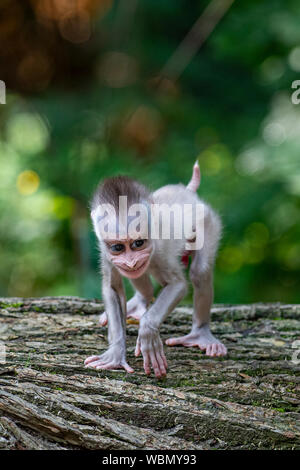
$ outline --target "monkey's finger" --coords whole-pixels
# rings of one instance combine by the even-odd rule
[[[215,357],[217,352],[217,344],[215,343],[211,343],[213,344],[209,344],[206,349],[206,355],[209,356]]]
[[[138,339],[137,341],[135,351],[135,356],[138,357],[140,355],[141,351],[140,343]]]
[[[169,346],[173,346],[182,344],[185,338],[186,337],[179,337],[177,338],[170,338],[165,341],[165,343]]]
[[[162,376],[166,376],[166,369],[162,354],[159,352],[157,352],[156,355],[157,362],[160,369],[161,375]]]
[[[161,371],[158,363],[156,359],[155,355],[153,351],[151,351],[150,354],[150,356],[152,367],[156,377],[159,378],[162,376]]]
[[[109,363],[111,363],[111,361],[107,360],[106,361],[102,359],[99,358],[99,360],[96,360],[90,363],[85,366],[87,368],[97,368],[99,366],[104,366],[108,364]]]
[[[119,365],[114,362],[110,362],[108,363],[101,363],[95,367],[98,370],[110,370],[123,368],[127,371],[126,372],[132,373],[135,371],[125,362]]]
[[[120,364],[116,364],[116,362],[108,362],[106,363],[101,363],[98,365],[96,367],[97,370],[116,370],[124,367],[124,366]]]
[[[131,367],[129,365],[127,362],[123,362],[125,363],[122,363],[122,365],[126,371],[126,372],[131,373],[135,372],[133,371],[135,370]]]
[[[167,361],[163,348],[160,350],[160,354],[162,358],[165,368],[166,369],[168,368],[168,364]]]
[[[90,363],[95,361],[99,359],[99,356],[91,356],[89,357],[84,361],[84,365],[88,365]]]
[[[111,369],[116,368],[116,365],[112,363],[100,363],[95,367],[98,371],[98,369]]]
[[[119,369],[123,367],[124,366],[113,361],[109,362],[100,362],[99,360],[99,362],[95,368],[98,370],[115,370]]]
[[[219,344],[218,352],[218,356],[223,356],[227,354],[227,350],[225,346],[223,344]]]
[[[150,365],[150,361],[148,353],[144,353],[143,355],[144,363],[144,370],[147,375],[150,375],[151,373]]]

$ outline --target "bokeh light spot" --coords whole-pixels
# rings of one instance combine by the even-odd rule
[[[252,175],[263,170],[265,167],[265,156],[263,150],[258,148],[257,149],[253,148],[254,149],[249,149],[241,153],[237,158],[235,162],[235,167],[238,173],[242,175]]]
[[[250,264],[257,264],[261,262],[264,259],[265,255],[265,251],[264,246],[254,245],[249,245],[249,244],[245,246],[245,252],[244,250],[245,258],[246,262]]]
[[[74,208],[74,201],[71,197],[63,196],[56,196],[52,199],[51,204],[51,211],[55,216],[58,219],[65,219],[70,218],[73,212]]]
[[[223,248],[220,253],[218,261],[219,266],[223,271],[231,273],[238,271],[244,263],[244,254],[242,249],[238,246],[228,245]]]
[[[291,69],[296,72],[300,72],[300,46],[296,46],[298,47],[293,48],[288,57],[288,62]]]
[[[280,123],[276,122],[271,122],[264,127],[263,132],[263,137],[265,141],[268,145],[274,146],[278,146],[282,144],[286,139],[286,133],[284,128]]]
[[[40,116],[36,114],[26,113],[21,113],[11,117],[7,124],[7,136],[10,144],[21,153],[26,153],[33,154],[38,153],[44,150],[48,144],[49,140],[49,133],[46,125]]]
[[[267,243],[269,238],[269,231],[265,224],[258,222],[254,222],[249,225],[246,229],[245,234],[246,239],[253,245],[260,246],[258,245],[263,245]]]
[[[122,137],[125,143],[138,149],[139,152],[143,153],[147,151],[149,146],[157,140],[163,127],[162,119],[160,113],[155,109],[145,106],[139,106],[126,122],[122,130]]]
[[[132,84],[136,81],[137,77],[137,71],[138,69],[136,60],[128,55],[120,52],[108,52],[103,58],[101,62],[99,72],[100,76],[104,81],[107,85],[113,88],[119,88],[127,86]]]
[[[229,165],[230,159],[229,153],[227,148],[222,144],[214,144],[209,147],[201,153],[198,157],[201,167],[205,173],[205,174],[210,175],[214,175],[218,173],[222,170]]]
[[[300,194],[300,176],[299,174],[289,175],[288,180],[287,189],[289,193],[299,196]]]
[[[40,179],[37,173],[31,170],[27,170],[21,173],[20,173],[17,179],[17,187],[20,194],[25,195],[30,195],[36,192],[40,184]]]
[[[298,243],[297,245],[293,245],[289,247],[287,247],[284,260],[285,264],[288,269],[296,270],[300,268],[300,247]]]
[[[201,166],[204,170],[207,175],[212,175],[217,174],[220,170],[222,166],[222,164],[221,159],[219,155],[209,150],[208,150],[204,152],[198,157],[200,158]]]
[[[91,35],[91,23],[90,16],[85,10],[65,14],[59,21],[59,29],[62,36],[67,40],[73,43],[78,44],[88,41]]]
[[[277,80],[282,77],[283,73],[284,75],[285,68],[283,60],[278,57],[272,56],[270,56],[261,64],[260,69],[260,73],[263,80],[263,81],[268,82],[273,82]]]
[[[27,90],[37,90],[41,91],[47,87],[53,75],[53,66],[52,59],[48,56],[44,50],[36,50],[34,49],[26,53],[20,62],[17,69],[17,73],[23,88]]]

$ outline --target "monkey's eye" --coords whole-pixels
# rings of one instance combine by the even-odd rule
[[[110,250],[114,252],[120,252],[124,250],[124,245],[122,244],[115,244],[110,246]]]
[[[134,250],[134,248],[139,248],[144,245],[145,241],[146,240],[141,239],[137,239],[139,240],[135,240],[132,244],[131,246]]]

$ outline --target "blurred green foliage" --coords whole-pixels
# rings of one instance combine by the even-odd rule
[[[291,102],[291,83],[300,77],[300,3],[296,0],[248,0],[234,3],[176,82],[167,78],[157,84],[158,74],[209,2],[205,1],[135,1],[129,10],[126,2],[80,1],[89,12],[91,23],[75,22],[75,31],[68,25],[53,29],[37,15],[37,2],[18,2],[23,13],[20,31],[26,31],[26,42],[10,51],[21,63],[7,60],[8,48],[0,54],[0,76],[7,84],[7,104],[0,106],[0,250],[0,295],[20,296],[63,295],[101,296],[97,246],[89,218],[88,202],[99,180],[119,173],[132,175],[154,189],[167,183],[188,182],[195,159],[199,159],[202,175],[199,195],[210,203],[222,216],[224,231],[216,267],[215,284],[215,301],[227,303],[276,300],[299,303],[300,243],[300,107]],[[14,12],[0,23],[0,39],[6,36],[10,18],[19,18]],[[4,3],[8,13],[16,2]]]

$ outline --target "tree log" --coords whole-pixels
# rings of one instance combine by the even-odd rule
[[[128,363],[135,369],[135,374],[128,374],[124,371],[98,371],[84,368],[83,361],[87,356],[103,352],[107,346],[107,328],[98,326],[98,316],[104,310],[101,301],[69,297],[35,299],[0,298],[0,343],[6,347],[6,358],[0,355],[0,449],[238,449],[300,449],[299,402],[299,363],[294,342],[299,339],[300,305],[266,304],[238,305],[215,305],[212,310],[212,330],[228,347],[228,356],[224,358],[209,358],[196,348],[165,347],[169,365],[168,376],[162,380],[144,375],[141,357],[134,358],[134,349],[137,336],[137,324],[127,324]],[[187,333],[190,329],[192,308],[181,306],[174,311],[161,328],[162,339]]]

